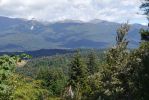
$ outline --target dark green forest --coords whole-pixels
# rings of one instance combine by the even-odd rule
[[[149,100],[149,47],[149,30],[140,29],[140,33],[141,41],[139,47],[135,49],[128,49],[129,40],[126,38],[131,26],[128,22],[123,24],[117,29],[116,34],[117,32],[115,43],[113,47],[106,49],[78,49],[74,52],[63,54],[59,54],[51,56],[39,57],[35,58],[31,58],[31,55],[26,54],[14,55],[6,55],[0,56],[0,100]],[[140,8],[148,18],[149,10],[149,0],[145,0],[140,7]],[[21,65],[22,62],[25,62],[25,64]]]

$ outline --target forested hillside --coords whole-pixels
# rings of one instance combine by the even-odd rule
[[[77,50],[73,49],[39,49],[41,50],[29,51],[15,52],[0,52],[0,54],[1,56],[5,54],[10,55],[17,55],[24,54],[24,53],[32,56],[32,58],[34,58],[46,56],[58,55],[70,53],[73,53]]]
[[[129,43],[128,36],[131,26],[128,22],[123,24],[117,29],[115,39],[114,45],[107,49],[78,49],[72,52],[64,52],[64,54],[60,54],[49,56],[43,57],[39,57],[31,58],[31,55],[25,54],[10,55],[6,55],[0,56],[0,100],[149,100],[149,87],[148,89],[149,81],[149,29],[140,29],[139,33],[141,40],[138,47],[134,49],[131,49],[128,47]],[[145,15],[149,16],[149,0],[145,0],[140,8],[143,9]],[[20,63],[25,62],[25,65]]]
[[[77,50],[76,52],[67,54],[51,56],[52,57],[46,57],[30,59],[28,55],[12,56],[3,56],[0,58],[1,64],[0,74],[1,76],[1,85],[0,96],[2,100],[7,100],[11,99],[18,100],[30,100],[34,99],[43,100],[62,100],[60,99],[69,100],[95,100],[99,99],[112,100],[120,100],[118,99],[127,100],[148,100],[148,89],[146,88],[148,84],[148,66],[149,54],[148,56],[149,49],[148,38],[146,37],[149,31],[145,30],[141,30],[142,42],[138,49],[131,50],[127,49],[128,42],[125,36],[129,30],[130,26],[126,23],[121,26],[117,31],[117,35],[116,42],[115,46],[110,49],[101,51],[99,50]],[[16,64],[27,58],[27,62],[25,66],[20,66],[16,65]]]

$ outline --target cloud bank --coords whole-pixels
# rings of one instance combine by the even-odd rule
[[[96,19],[100,19],[105,20],[117,22],[123,22],[127,20],[130,20],[131,23],[138,23],[145,24],[146,22],[146,18],[140,14],[137,14],[141,12],[140,11],[139,7],[141,3],[140,0],[0,0],[0,15],[2,16],[15,17],[24,18],[28,19],[35,18],[38,20],[47,21],[51,21],[70,20],[77,20],[88,21]]]

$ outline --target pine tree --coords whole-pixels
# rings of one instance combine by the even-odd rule
[[[83,60],[79,52],[77,53],[76,53],[71,63],[70,68],[71,66],[70,71],[70,82],[69,84],[71,85],[74,92],[74,100],[81,100],[82,94],[86,86],[87,78],[87,68],[84,61]]]
[[[97,62],[96,58],[97,59],[95,52],[92,51],[88,56],[88,60],[87,64],[88,70],[89,75],[93,75],[93,74],[98,72],[98,67]]]

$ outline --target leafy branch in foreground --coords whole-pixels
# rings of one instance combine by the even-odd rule
[[[18,56],[13,56],[3,55],[5,56],[0,56],[0,100],[7,100],[12,99],[12,95],[14,91],[15,87],[11,79],[12,78],[15,71],[16,64],[18,61],[18,59],[22,59]],[[28,57],[27,55],[23,55],[25,56],[21,56],[24,57]]]
[[[15,57],[9,57],[11,56],[3,55],[5,56],[1,56],[0,59],[0,100],[9,100],[13,91],[13,87],[11,83],[9,82],[9,78],[12,77],[15,67],[16,63],[14,62],[16,62],[14,58]]]

